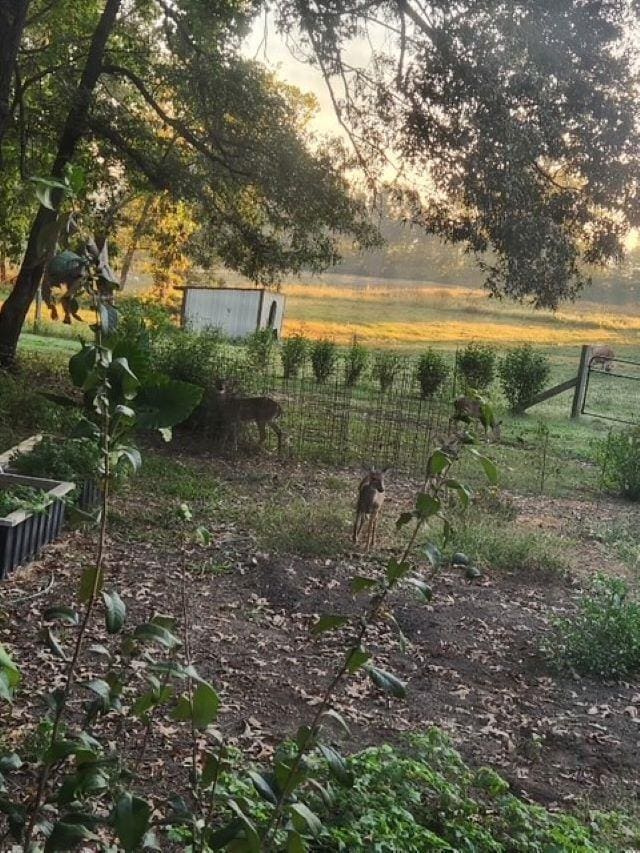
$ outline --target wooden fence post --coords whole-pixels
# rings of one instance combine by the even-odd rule
[[[581,354],[579,370],[574,394],[571,417],[575,419],[581,415],[585,399],[591,356],[592,346],[588,345],[583,345]]]

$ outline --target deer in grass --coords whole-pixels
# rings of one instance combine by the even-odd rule
[[[484,429],[485,439],[488,439],[489,430],[491,430],[492,436],[495,440],[499,440],[500,434],[501,421],[496,421],[492,407],[486,401],[481,398],[475,398],[467,396],[461,396],[454,401],[454,413],[450,420],[450,424],[462,422],[468,424],[478,421]]]
[[[237,438],[240,425],[247,422],[255,422],[258,428],[261,446],[266,442],[268,426],[277,436],[278,452],[282,450],[283,436],[283,431],[275,421],[283,414],[283,409],[277,401],[268,396],[252,397],[242,396],[234,382],[226,380],[219,380],[216,384],[216,396],[222,422],[233,430],[235,446],[237,450]]]
[[[605,372],[609,373],[611,371],[615,357],[615,354],[612,348],[608,346],[594,346],[591,351],[590,366],[595,367],[598,363]]]
[[[385,498],[385,491],[384,476],[388,469],[384,469],[381,471],[371,470],[361,481],[358,488],[358,493],[355,520],[353,530],[353,542],[357,545],[363,526],[368,518],[368,523],[365,541],[365,550],[369,551],[370,547],[374,547],[377,527],[378,518]]]

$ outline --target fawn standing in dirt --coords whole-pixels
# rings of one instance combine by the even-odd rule
[[[368,524],[365,541],[365,551],[375,546],[375,541],[378,518],[385,496],[384,476],[388,469],[380,471],[371,470],[362,480],[359,485],[355,519],[353,531],[353,542],[357,543],[363,526],[368,516]]]
[[[223,422],[232,429],[236,448],[238,433],[241,424],[247,422],[255,422],[258,428],[260,439],[260,445],[265,443],[267,435],[266,430],[267,426],[276,434],[279,453],[282,449],[283,433],[276,421],[282,414],[283,410],[279,403],[269,397],[245,397],[240,395],[230,382],[220,380],[217,384],[217,400]]]

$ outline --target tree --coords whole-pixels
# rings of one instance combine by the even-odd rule
[[[11,112],[10,107],[10,100],[17,58],[29,7],[29,0],[0,0],[0,169],[2,165],[2,142],[8,126]]]
[[[38,121],[17,123],[13,130],[13,170],[61,177],[68,163],[83,163],[89,175],[87,185],[97,188],[93,201],[113,192],[120,200],[94,218],[113,221],[112,211],[126,208],[125,198],[158,190],[194,210],[207,235],[206,250],[260,283],[274,283],[284,271],[324,267],[336,258],[336,235],[345,234],[364,244],[376,239],[363,204],[353,200],[336,150],[314,149],[302,126],[309,105],[291,96],[291,89],[280,84],[258,64],[241,58],[238,46],[257,9],[238,3],[215,8],[205,0],[134,0],[119,17],[120,0],[60,1],[38,20],[35,31],[25,30],[27,42],[43,40],[33,67],[22,78],[15,102],[24,104],[26,114],[39,105]],[[0,310],[0,361],[12,362],[19,333],[43,272],[42,241],[56,214],[42,205],[30,226],[27,246],[15,287]],[[25,165],[23,147],[14,143],[21,132],[30,135]],[[24,49],[23,64],[34,64],[32,49]],[[51,139],[58,133],[57,154],[51,157]],[[33,79],[44,81],[45,96]],[[2,223],[0,238],[9,225]]]
[[[288,33],[300,29],[311,57],[323,71],[342,122],[364,166],[375,178],[388,162],[388,151],[401,162],[412,181],[426,176],[427,194],[395,184],[396,196],[414,222],[452,242],[465,244],[479,258],[491,294],[528,300],[537,306],[557,307],[560,300],[573,297],[588,283],[585,264],[604,264],[622,257],[625,237],[639,220],[640,153],[637,54],[630,41],[638,13],[633,0],[426,0],[418,3],[413,0],[358,0],[343,7],[330,0],[304,1],[294,7],[281,2],[279,26]],[[370,66],[354,65],[348,47],[353,35],[365,28],[381,47]]]

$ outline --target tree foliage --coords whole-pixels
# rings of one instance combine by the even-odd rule
[[[329,82],[342,120],[369,171],[385,167],[390,150],[401,160],[414,185],[395,188],[411,219],[452,242],[462,242],[479,257],[490,293],[529,300],[537,306],[555,307],[563,299],[575,296],[588,281],[583,264],[601,264],[621,258],[628,230],[638,222],[639,149],[636,52],[629,37],[638,11],[631,0],[474,0],[383,3],[359,0],[343,8],[328,0],[293,6],[281,3],[280,26],[289,32],[301,26],[307,46]],[[354,65],[348,53],[349,42],[364,27],[375,34],[381,47],[369,66]],[[415,175],[427,176],[428,194],[415,191]]]

